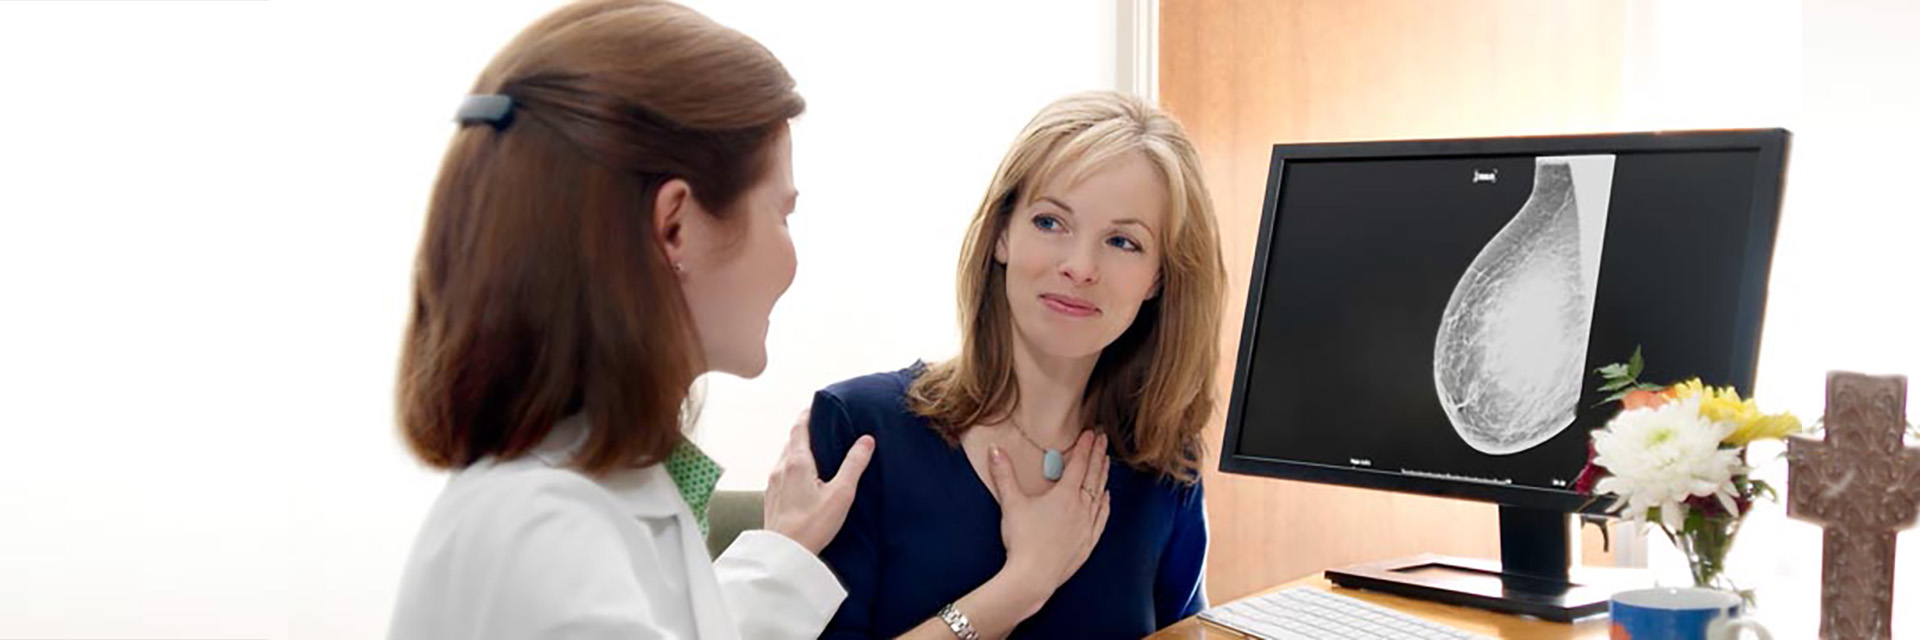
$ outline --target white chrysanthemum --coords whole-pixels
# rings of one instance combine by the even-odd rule
[[[1606,468],[1609,473],[1594,486],[1595,493],[1619,495],[1629,518],[1644,522],[1648,509],[1660,507],[1662,521],[1670,530],[1679,530],[1685,521],[1682,503],[1691,496],[1715,496],[1730,513],[1737,513],[1732,477],[1743,470],[1737,449],[1720,449],[1721,441],[1734,429],[1732,424],[1711,421],[1701,415],[1699,398],[1671,401],[1659,407],[1622,411],[1604,428],[1593,432],[1594,462]]]

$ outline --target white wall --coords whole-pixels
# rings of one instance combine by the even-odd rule
[[[405,550],[443,476],[422,470],[402,452],[391,420],[392,377],[425,199],[459,98],[498,46],[557,2],[334,2],[282,0],[254,3],[0,3],[0,452],[0,638],[129,637],[365,638],[382,636]],[[703,0],[692,4],[759,39],[789,64],[811,106],[794,130],[801,206],[793,221],[801,275],[774,315],[770,368],[760,381],[710,380],[698,440],[730,469],[722,487],[760,487],[795,414],[819,385],[954,350],[952,270],[962,229],[1006,144],[1036,109],[1058,94],[1113,85],[1113,1],[914,3]]]
[[[1763,410],[1791,410],[1810,424],[1824,413],[1825,372],[1836,369],[1920,377],[1920,297],[1914,294],[1920,273],[1913,246],[1920,233],[1920,207],[1912,196],[1911,154],[1920,144],[1914,119],[1920,112],[1920,43],[1910,35],[1920,29],[1920,6],[1906,0],[1792,0],[1685,2],[1633,1],[1637,29],[1631,49],[1643,57],[1628,62],[1627,129],[1784,126],[1794,131],[1787,186],[1772,269],[1756,392]],[[1778,637],[1815,637],[1819,604],[1821,529],[1784,518],[1784,503],[1760,506],[1746,523],[1730,558],[1729,577],[1760,592],[1760,615]],[[1894,608],[1912,610],[1920,584],[1919,535],[1902,534]],[[1648,546],[1650,561],[1671,581],[1685,581],[1684,560],[1656,533]],[[1757,445],[1751,456],[1765,479],[1784,489],[1788,478],[1780,447]],[[1920,617],[1895,615],[1896,638],[1920,633]],[[1909,403],[1908,416],[1920,415],[1920,406]]]
[[[1912,35],[1920,29],[1920,6],[1904,0],[1816,0],[1803,3],[1804,111],[1796,129],[1789,190],[1776,258],[1758,390],[1779,396],[1804,417],[1820,416],[1824,407],[1824,372],[1836,369],[1920,377],[1920,264],[1913,245],[1920,236],[1920,206],[1914,198],[1913,153],[1920,145],[1915,119],[1920,113],[1920,44]],[[1809,523],[1757,520],[1756,535],[1735,548],[1773,580],[1775,602],[1804,611],[1817,611],[1821,530]],[[1899,536],[1894,599],[1894,637],[1920,636],[1920,555],[1920,535],[1910,531]],[[1803,634],[1788,630],[1784,637],[1813,637],[1816,621],[1806,618]],[[1908,420],[1920,415],[1920,404],[1908,402]]]

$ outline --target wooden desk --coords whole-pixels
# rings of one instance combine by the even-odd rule
[[[1609,620],[1604,616],[1592,617],[1575,624],[1563,624],[1469,608],[1415,600],[1373,592],[1335,587],[1319,573],[1269,589],[1261,594],[1293,587],[1307,586],[1354,598],[1480,635],[1515,640],[1605,639],[1609,633]],[[1152,640],[1238,639],[1246,636],[1229,628],[1203,621],[1196,616],[1179,622],[1150,636]]]

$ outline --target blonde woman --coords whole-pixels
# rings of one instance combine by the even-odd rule
[[[1214,410],[1214,379],[1224,277],[1215,221],[1193,147],[1175,122],[1139,99],[1106,92],[1072,95],[1047,107],[1015,139],[973,220],[960,257],[958,299],[964,347],[955,359],[847,380],[817,393],[810,411],[814,453],[828,476],[858,441],[870,434],[879,443],[843,529],[822,554],[849,592],[824,637],[1140,637],[1205,608],[1202,587],[1207,531],[1198,476],[1201,428]]]

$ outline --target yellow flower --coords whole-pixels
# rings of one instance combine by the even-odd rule
[[[1708,419],[1721,422],[1730,422],[1740,426],[1759,418],[1760,413],[1752,399],[1743,400],[1730,388],[1716,389],[1708,388],[1701,398],[1701,414]]]
[[[1801,422],[1789,413],[1772,415],[1762,414],[1751,399],[1742,399],[1732,387],[1712,387],[1703,385],[1697,378],[1673,385],[1668,391],[1674,398],[1683,400],[1698,397],[1700,401],[1699,415],[1709,420],[1733,425],[1734,429],[1722,442],[1739,448],[1756,440],[1778,439],[1801,430]]]
[[[1774,415],[1763,415],[1746,422],[1739,423],[1735,431],[1724,440],[1728,445],[1743,446],[1755,440],[1782,438],[1789,434],[1796,433],[1802,430],[1802,426],[1798,418],[1788,412]]]
[[[1699,378],[1694,378],[1683,382],[1672,385],[1667,392],[1676,399],[1686,399],[1701,395],[1705,390]]]

